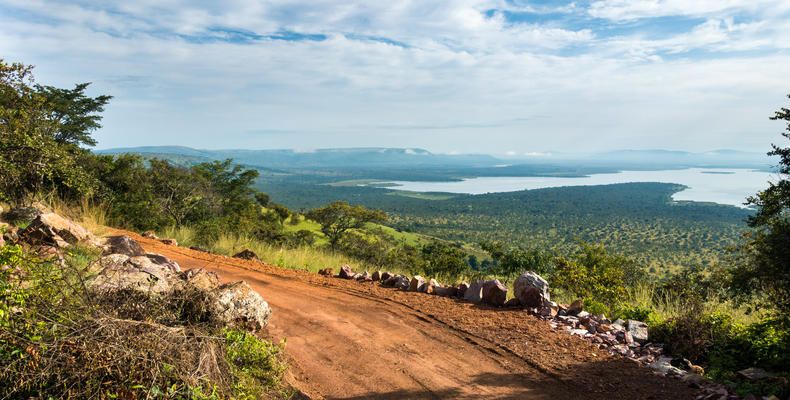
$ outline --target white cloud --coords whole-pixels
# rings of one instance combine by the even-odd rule
[[[101,147],[149,144],[182,144],[199,147],[300,148],[379,146],[422,147],[437,151],[502,152],[508,149],[574,149],[662,147],[756,147],[768,144],[775,131],[765,117],[783,101],[790,55],[785,52],[790,23],[757,18],[744,22],[727,15],[737,4],[699,9],[670,1],[657,3],[683,15],[705,15],[706,21],[689,30],[657,38],[632,33],[604,38],[588,27],[510,22],[501,11],[486,14],[486,10],[507,8],[494,1],[392,2],[352,2],[236,1],[206,4],[183,1],[104,2],[99,4],[0,0],[0,7],[22,9],[41,18],[15,18],[9,14],[0,15],[0,52],[9,60],[38,64],[39,81],[60,85],[94,80],[94,92],[114,94],[100,138]],[[327,35],[324,41],[254,40],[248,43],[196,40],[217,26],[264,35],[285,31]],[[639,10],[627,8],[625,3],[599,2],[595,11],[566,6],[562,12],[598,12],[617,20],[619,15],[656,15],[645,1]],[[724,54],[732,51],[761,50],[755,54],[694,58],[685,54],[696,49]],[[504,121],[482,128],[479,121]],[[355,40],[354,34],[378,40]]]
[[[785,0],[602,0],[591,3],[588,13],[594,17],[622,21],[651,17],[672,16],[692,16],[701,17],[731,13],[736,11],[753,13],[762,11],[781,12],[788,10],[789,6]]]

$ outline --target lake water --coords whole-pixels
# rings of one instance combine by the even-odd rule
[[[595,174],[583,177],[483,177],[471,178],[453,182],[436,182],[404,181],[386,182],[396,184],[388,189],[418,192],[440,192],[474,194],[494,193],[567,186],[585,186],[635,182],[656,182],[681,184],[688,188],[672,195],[675,201],[688,201],[711,202],[742,207],[746,198],[767,187],[769,181],[777,182],[778,176],[774,173],[764,172],[746,169],[711,169],[694,168],[690,169],[647,171],[624,171],[616,173]]]

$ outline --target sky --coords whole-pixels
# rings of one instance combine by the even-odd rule
[[[212,149],[322,148],[335,147],[418,147],[441,153],[480,153],[540,156],[552,152],[577,152],[658,148],[697,151],[725,148],[765,152],[784,126],[767,118],[790,101],[790,0],[692,0],[490,1],[457,0],[349,1],[232,0],[222,1],[169,0],[101,1],[0,0],[0,58],[35,65],[38,83],[67,87],[79,82],[92,82],[91,95],[114,95],[104,114],[103,128],[95,133],[100,149],[148,145],[176,145]]]

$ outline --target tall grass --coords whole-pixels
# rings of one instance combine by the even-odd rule
[[[97,235],[102,235],[106,233],[109,220],[107,207],[102,204],[97,204],[84,198],[79,204],[69,203],[64,201],[56,196],[47,196],[40,202],[53,212],[62,216],[69,218],[78,223],[91,232]]]
[[[315,272],[324,268],[336,268],[345,264],[350,265],[356,269],[375,269],[371,266],[349,257],[319,248],[304,246],[294,248],[266,243],[247,236],[224,233],[206,249],[213,253],[231,256],[243,250],[248,249],[252,251],[264,262],[285,268]],[[176,239],[182,246],[190,246],[197,245],[196,234],[192,228],[186,227],[171,227],[161,231],[159,236]]]
[[[626,303],[632,306],[652,310],[652,317],[658,323],[683,316],[688,307],[688,300],[657,291],[654,286],[647,284],[642,284],[631,289]],[[699,312],[703,314],[722,313],[731,316],[734,322],[746,325],[759,321],[763,315],[757,312],[752,312],[748,306],[735,304],[733,301],[714,298],[703,303]]]

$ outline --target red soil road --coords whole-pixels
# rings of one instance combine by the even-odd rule
[[[580,339],[552,330],[548,324],[520,310],[506,310],[476,306],[457,300],[382,288],[372,283],[360,283],[325,277],[306,272],[283,269],[261,263],[230,258],[162,244],[129,232],[118,231],[139,241],[147,251],[162,254],[178,262],[183,269],[202,268],[216,272],[223,281],[245,280],[269,302],[273,310],[268,331],[273,340],[285,338],[290,363],[289,382],[310,398],[343,399],[577,399],[685,399],[694,397],[694,391],[679,381],[654,375],[651,371],[632,362],[611,356]]]

